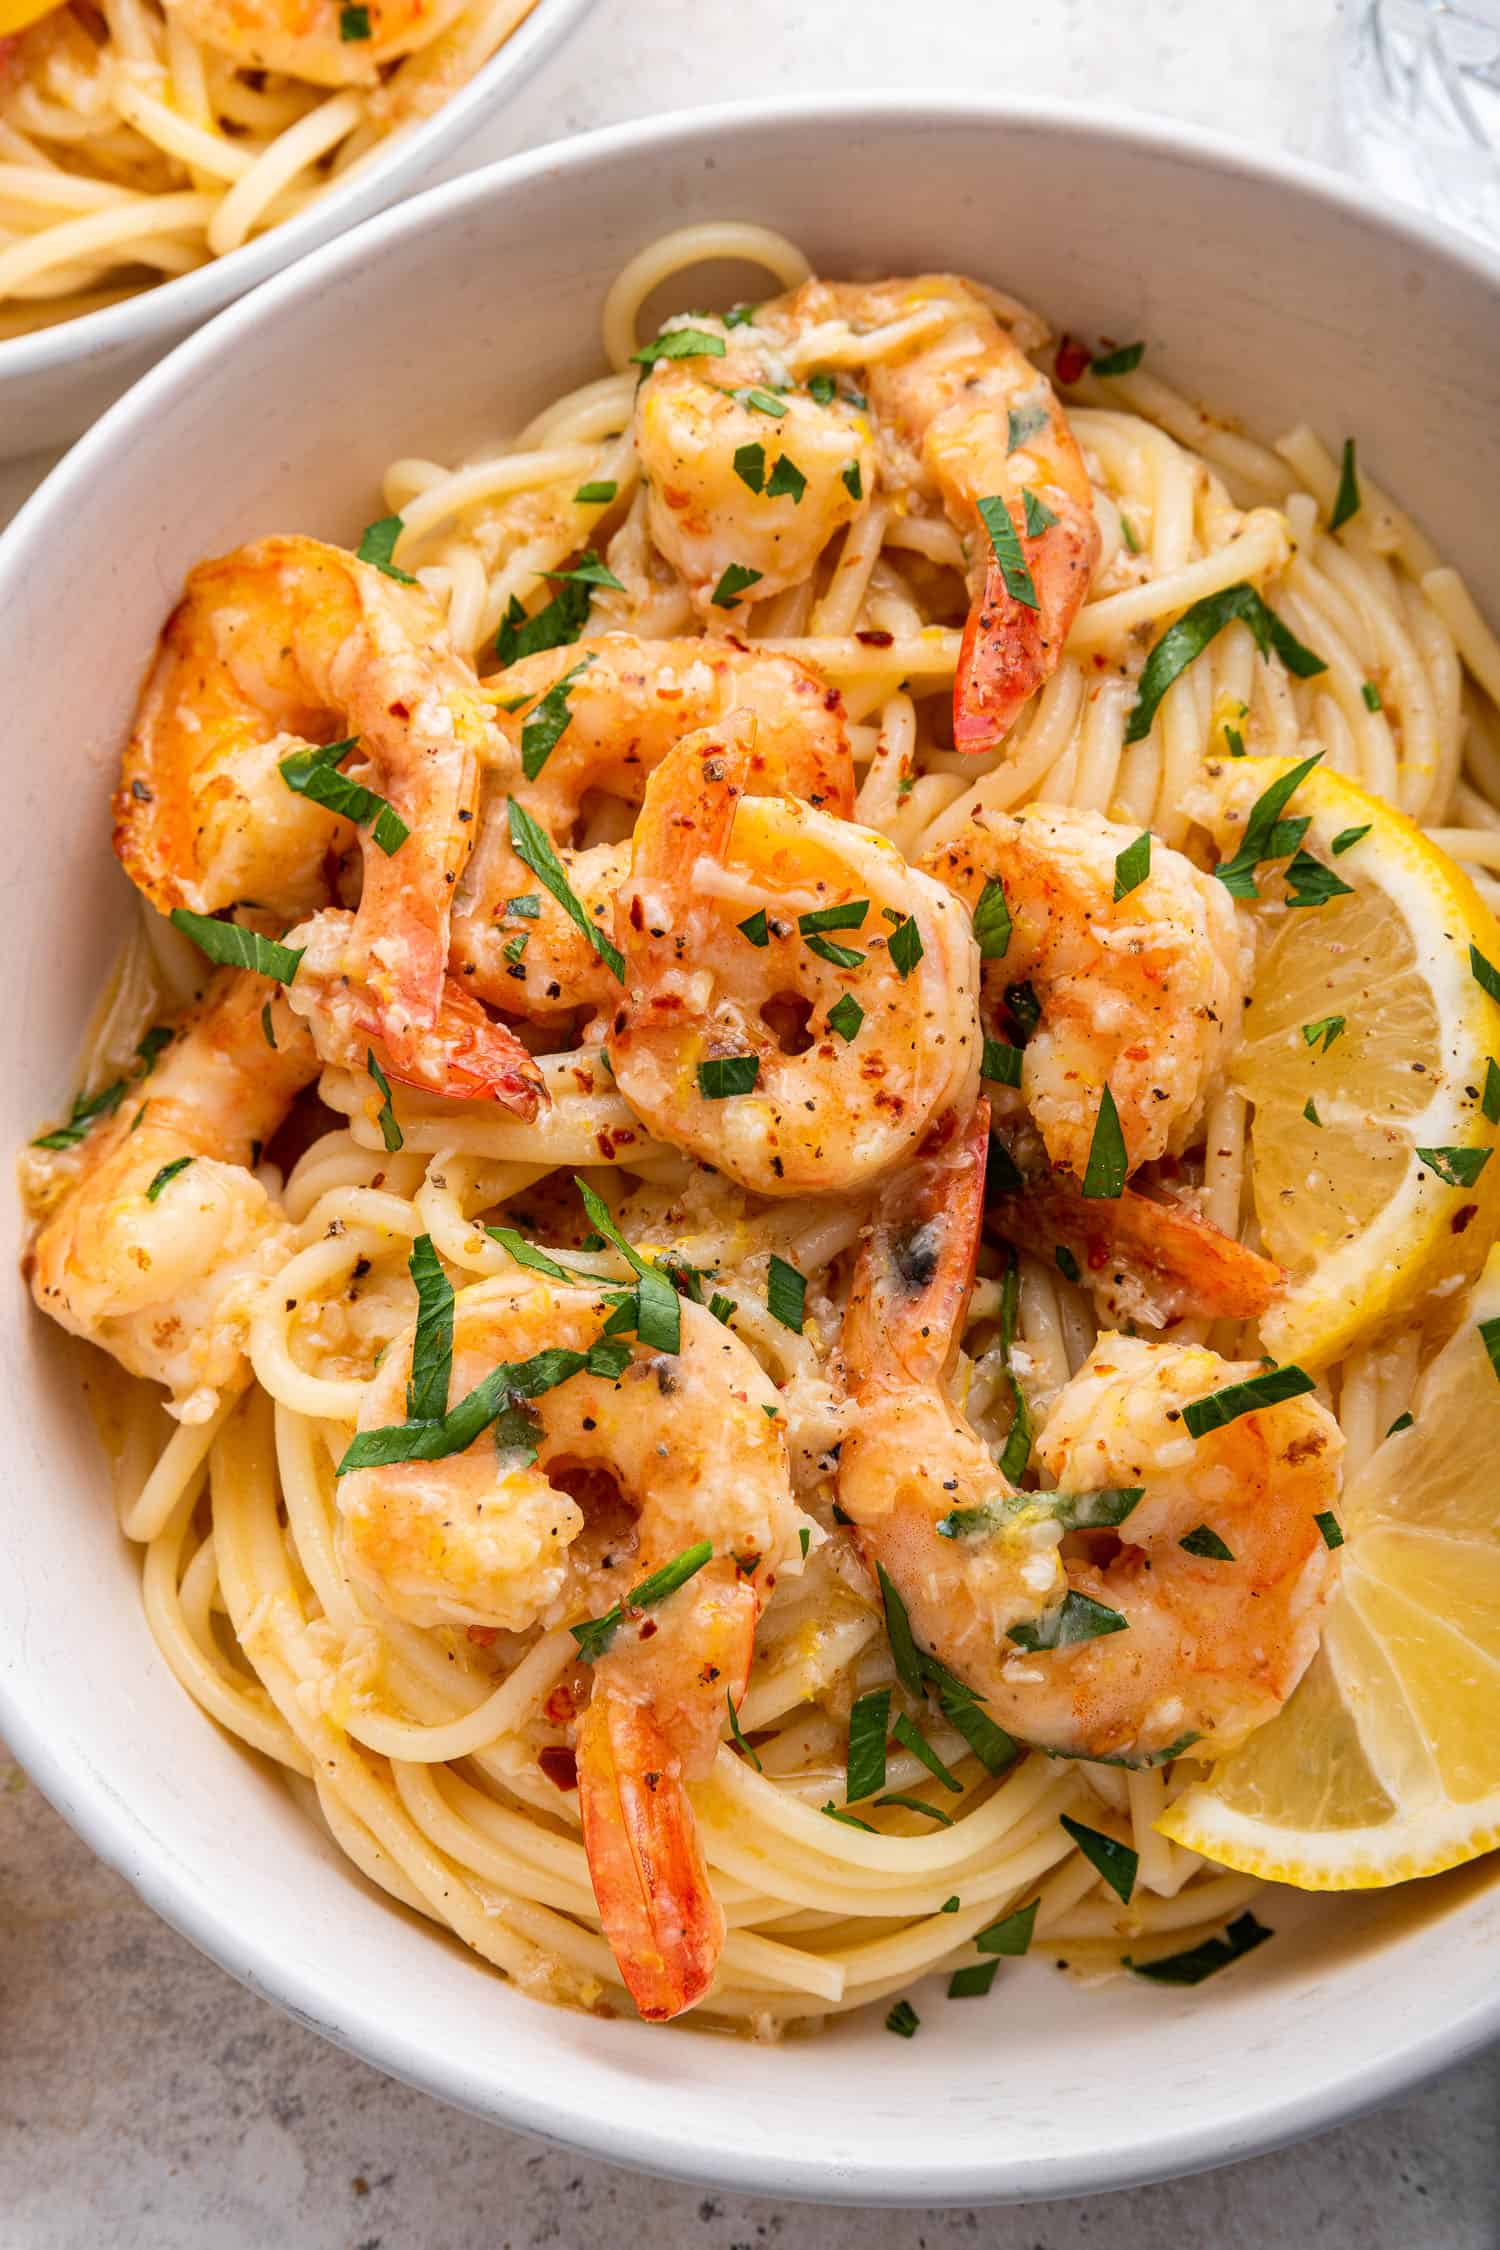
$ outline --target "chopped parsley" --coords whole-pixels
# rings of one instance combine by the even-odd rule
[[[763,1772],[762,1762],[742,1731],[732,1689],[726,1689],[726,1705],[732,1739],[744,1758],[757,1773]]]
[[[529,617],[519,599],[512,594],[497,634],[496,653],[506,669],[529,656],[574,643],[581,635],[588,620],[592,600],[587,581],[565,580],[556,595]]]
[[[758,1081],[760,1065],[759,1056],[748,1054],[713,1058],[699,1062],[696,1069],[698,1087],[703,1098],[712,1100],[730,1098],[750,1093]]]
[[[973,929],[981,960],[1003,958],[1009,946],[1013,925],[1003,884],[999,878],[986,878],[973,914]]]
[[[624,982],[624,957],[611,940],[598,928],[571,887],[549,838],[530,813],[514,798],[509,799],[507,809],[509,836],[512,849],[539,879],[618,980]]]
[[[1326,1547],[1331,1550],[1335,1550],[1344,1544],[1344,1535],[1335,1514],[1331,1510],[1316,1513],[1314,1518]]]
[[[1151,866],[1151,833],[1145,830],[1117,855],[1115,861],[1114,901],[1118,903],[1147,880]]]
[[[523,722],[521,738],[521,754],[523,771],[528,781],[535,781],[571,722],[570,696],[573,685],[587,669],[592,658],[585,658],[562,675],[537,701]]]
[[[1138,1872],[1139,1858],[1135,1850],[1067,1815],[1062,1815],[1059,1823],[1107,1884],[1125,1903],[1129,1903]]]
[[[404,1146],[402,1131],[395,1116],[389,1083],[372,1048],[367,1051],[367,1071],[382,1096],[382,1101],[377,1120],[387,1152],[396,1152]]]
[[[1420,1162],[1446,1184],[1466,1188],[1474,1186],[1493,1152],[1489,1148],[1456,1147],[1418,1148],[1415,1152]]]
[[[676,360],[693,357],[723,357],[726,353],[726,343],[720,334],[690,325],[682,325],[661,331],[655,340],[631,355],[631,362],[649,369],[661,360]]]
[[[575,490],[574,501],[581,504],[607,504],[614,501],[618,492],[618,483],[614,480],[593,480],[585,483]]]
[[[1130,714],[1124,738],[1128,746],[1148,736],[1158,707],[1169,687],[1222,629],[1236,619],[1247,625],[1263,658],[1273,650],[1297,677],[1311,677],[1327,669],[1324,661],[1298,641],[1248,581],[1240,581],[1192,604],[1151,649],[1138,683],[1137,700]]]
[[[336,1475],[396,1461],[441,1459],[467,1450],[510,1404],[533,1398],[584,1371],[607,1380],[617,1380],[632,1357],[629,1345],[602,1339],[583,1352],[560,1347],[546,1349],[521,1362],[501,1363],[440,1419],[414,1421],[357,1432],[337,1465]]]
[[[976,1949],[983,1953],[1010,1958],[1023,1956],[1029,1949],[1040,1902],[1034,1899],[1028,1906],[1016,1910],[977,1933],[973,1941]]]
[[[1344,829],[1333,839],[1330,849],[1337,857],[1348,850],[1370,832],[1370,823]]]
[[[170,921],[210,959],[219,964],[249,969],[284,983],[292,982],[306,948],[290,948],[234,923],[177,907],[170,915]]]
[[[408,1422],[439,1422],[447,1412],[452,1366],[455,1295],[430,1237],[424,1234],[414,1241],[407,1266],[418,1295],[418,1309],[406,1395],[406,1409]]]
[[[1330,530],[1336,532],[1359,512],[1362,504],[1362,497],[1358,481],[1355,440],[1351,437],[1346,439],[1343,444],[1339,479],[1329,523]]]
[[[852,1042],[864,1021],[864,1010],[851,994],[845,994],[828,1010],[827,1019],[828,1026],[847,1042]]]
[[[1301,1034],[1306,1044],[1310,1047],[1320,1046],[1325,1055],[1346,1028],[1346,1018],[1341,1015],[1332,1015],[1301,1025]]]
[[[30,1145],[51,1150],[69,1149],[82,1142],[93,1123],[115,1113],[126,1091],[126,1082],[120,1078],[92,1095],[80,1095],[75,1099],[68,1122],[63,1126],[34,1139]]]
[[[736,607],[742,595],[751,587],[760,582],[763,574],[738,563],[730,563],[723,572],[711,596],[712,605],[725,609]]]
[[[154,1204],[168,1183],[192,1164],[195,1159],[190,1155],[184,1155],[166,1163],[158,1170],[145,1191],[147,1201]]]
[[[278,762],[282,779],[292,791],[361,826],[370,826],[374,842],[389,857],[407,840],[410,830],[386,799],[338,771],[341,762],[358,746],[358,735],[335,743],[294,753]]]
[[[888,942],[889,958],[904,980],[923,957],[924,950],[921,935],[915,917],[908,915],[892,929]]]
[[[764,445],[759,440],[739,446],[732,457],[732,466],[735,474],[753,494],[759,495],[764,491],[766,470]]]
[[[988,534],[1007,592],[1013,600],[1035,611],[1040,607],[1034,582],[1006,501],[997,495],[978,499],[977,508]]]
[[[1249,900],[1258,897],[1254,872],[1261,861],[1296,853],[1309,824],[1307,817],[1285,821],[1280,817],[1292,794],[1323,755],[1321,751],[1280,774],[1252,805],[1238,852],[1213,871],[1233,897]]]
[[[1024,512],[1024,529],[1027,537],[1038,537],[1060,520],[1057,516],[1030,488],[1023,488]]]
[[[1123,1192],[1128,1168],[1126,1149],[1116,1106],[1107,1082],[1103,1088],[1082,1187],[1084,1197],[1094,1199],[1118,1199]]]
[[[603,1615],[569,1627],[584,1662],[595,1663],[606,1653],[628,1608],[636,1611],[658,1605],[685,1584],[713,1559],[713,1543],[706,1539],[692,1545],[631,1589],[624,1604],[617,1603]]]
[[[1353,895],[1353,888],[1303,849],[1298,849],[1285,872],[1289,888],[1285,904],[1290,908],[1298,908],[1320,906],[1341,895]]]
[[[789,497],[794,505],[799,504],[806,488],[807,477],[789,455],[784,453],[776,461],[766,482],[764,495],[769,498]]]
[[[1233,1552],[1219,1535],[1206,1524],[1200,1524],[1177,1542],[1183,1550],[1198,1558],[1219,1561],[1231,1561],[1235,1560]]]
[[[621,1233],[603,1199],[579,1176],[574,1179],[593,1228],[616,1249],[638,1278],[636,1317],[639,1340],[650,1349],[676,1355],[681,1346],[681,1324],[680,1303],[676,1289],[661,1269],[644,1259]]]
[[[1382,710],[1383,702],[1380,690],[1372,680],[1366,679],[1361,684],[1361,696],[1368,710],[1374,713]]]
[[[885,2029],[908,2040],[914,2036],[920,2025],[920,2019],[910,2001],[903,1998],[892,2006],[885,2019]]]
[[[400,513],[392,513],[365,526],[356,552],[358,560],[364,561],[394,580],[410,586],[418,583],[412,575],[394,565],[392,557],[404,527]],[[368,11],[362,8],[357,11],[366,17],[366,30],[358,36],[368,37]]]
[[[1500,1068],[1493,1058],[1487,1058],[1481,1105],[1483,1115],[1490,1123],[1500,1123]]]
[[[1121,347],[1101,356],[1094,356],[1089,363],[1089,371],[1097,376],[1112,377],[1124,375],[1134,371],[1140,365],[1145,349],[1144,341],[1138,341]]]
[[[986,1996],[992,1987],[999,1970],[999,1961],[990,1960],[963,1966],[952,1973],[947,1989],[947,1996],[951,1999]]]
[[[773,1318],[792,1333],[801,1334],[804,1327],[807,1280],[795,1266],[773,1252],[769,1265],[767,1293],[768,1308]]]
[[[1020,1087],[1023,1052],[1021,1048],[986,1037],[983,1041],[981,1060],[981,1077],[991,1082],[1012,1087]]]
[[[768,946],[770,936],[767,910],[762,908],[737,925],[739,931],[754,947],[761,948]]]
[[[849,1803],[877,1795],[885,1786],[891,1699],[891,1690],[887,1687],[861,1695],[851,1709],[846,1778],[846,1798]]]
[[[1008,410],[1007,453],[1014,452],[1047,426],[1050,418],[1047,405],[1038,400],[1028,405]]]
[[[1248,1954],[1273,1935],[1248,1909],[1228,1925],[1225,1935],[1207,1938],[1189,1949],[1142,1964],[1125,1956],[1125,1964],[1135,1975],[1159,1983],[1184,1987],[1194,1986]]]
[[[891,1730],[896,1740],[922,1763],[945,1788],[956,1794],[961,1794],[963,1785],[951,1771],[903,1712],[897,1715]]]
[[[1270,1369],[1245,1381],[1228,1385],[1186,1405],[1181,1411],[1185,1427],[1196,1440],[1242,1416],[1314,1391],[1315,1380],[1297,1365],[1290,1363]]]
[[[1056,1609],[1037,1619],[1019,1623],[1008,1631],[1007,1638],[1024,1650],[1040,1652],[1064,1648],[1129,1629],[1128,1621],[1121,1613],[1071,1589]]]
[[[1056,1265],[1065,1278],[1072,1283],[1079,1284],[1082,1278],[1081,1271],[1074,1253],[1065,1245],[1060,1244],[1055,1247],[1054,1254]]]
[[[859,503],[864,497],[861,467],[858,459],[851,459],[840,472],[841,481],[852,499]]]

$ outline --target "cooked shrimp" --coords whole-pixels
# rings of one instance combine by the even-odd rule
[[[981,1685],[1000,1633],[1056,1604],[1065,1591],[1056,1526],[1033,1511],[1002,1475],[988,1448],[956,1408],[945,1387],[961,1338],[980,1240],[989,1131],[988,1104],[980,1100],[966,1129],[950,1114],[940,1120],[917,1158],[883,1188],[854,1275],[842,1329],[841,1352],[845,1392],[855,1405],[839,1453],[838,1500],[856,1528],[868,1562],[882,1565],[907,1601],[916,1637],[966,1680]],[[977,1509],[995,1525],[982,1545],[947,1535],[941,1526]]]
[[[1257,1362],[1227,1362],[1200,1345],[1154,1343],[1106,1333],[1056,1400],[1037,1450],[1041,1466],[1071,1495],[1142,1493],[1113,1530],[1076,1534],[1082,1553],[1067,1560],[1070,1597],[1100,1604],[1122,1622],[1070,1642],[1066,1616],[1058,1647],[1000,1657],[998,1680],[982,1688],[997,1719],[1027,1740],[1076,1755],[1154,1758],[1191,1737],[1195,1756],[1219,1755],[1276,1714],[1314,1655],[1338,1567],[1317,1520],[1337,1499],[1344,1440],[1333,1415],[1307,1395],[1251,1411],[1196,1438],[1187,1433],[1182,1410],[1190,1403],[1262,1372]],[[1204,1553],[1208,1533],[1229,1553]]]
[[[628,1989],[645,2017],[671,2017],[700,1999],[713,1977],[725,1926],[702,1859],[686,1785],[712,1765],[729,1696],[744,1693],[759,1607],[798,1541],[784,1435],[774,1388],[741,1341],[699,1306],[681,1304],[681,1350],[668,1356],[636,1343],[619,1378],[582,1370],[529,1398],[535,1459],[526,1445],[497,1449],[488,1431],[457,1456],[354,1470],[339,1481],[340,1534],[351,1569],[397,1614],[424,1626],[448,1621],[517,1630],[604,1614],[620,1602],[625,1614],[593,1666],[592,1698],[577,1731],[577,1762],[584,1835],[600,1916]],[[456,1400],[497,1370],[558,1348],[583,1353],[598,1343],[607,1301],[597,1286],[557,1284],[526,1274],[474,1284],[455,1299],[452,1397]],[[359,1417],[364,1430],[405,1420],[411,1336],[387,1352]],[[714,1557],[660,1604],[632,1610],[626,1591],[706,1540]]]
[[[537,1018],[610,1002],[619,988],[609,969],[511,846],[508,806],[512,797],[539,823],[558,850],[571,887],[591,919],[609,933],[615,895],[629,868],[629,842],[571,848],[587,797],[597,794],[638,806],[650,775],[684,734],[717,721],[730,707],[749,707],[759,720],[748,790],[793,795],[843,818],[853,810],[853,767],[840,697],[808,668],[791,659],[718,640],[642,641],[626,634],[612,634],[523,660],[488,684],[500,695],[503,748],[485,773],[475,850],[459,886],[452,924],[452,966],[471,991],[514,1014]],[[540,763],[528,752],[539,707],[549,695],[562,698],[566,725]],[[517,897],[535,911],[512,912]]]
[[[1024,1171],[1020,1189],[990,1198],[989,1218],[1004,1239],[1052,1264],[1060,1248],[1068,1252],[1111,1321],[1161,1327],[1189,1317],[1253,1320],[1264,1314],[1285,1280],[1280,1267],[1219,1230],[1180,1201],[1127,1187],[1115,1198],[1084,1198],[1077,1180],[1063,1170]]]
[[[443,994],[452,892],[469,854],[481,756],[496,750],[495,730],[473,675],[452,648],[438,614],[419,590],[403,587],[344,551],[301,536],[268,538],[195,568],[167,625],[127,749],[115,802],[115,849],[132,880],[164,912],[180,906],[208,914],[243,900],[295,918],[330,899],[330,867],[356,834],[350,823],[290,787],[280,765],[289,753],[351,734],[359,755],[345,778],[370,783],[408,831],[393,849],[382,845],[378,826],[362,834],[363,880],[348,972],[363,992],[366,1017],[402,1074],[441,1088],[423,1044],[437,1021]]]
[[[186,1422],[204,1420],[242,1375],[247,1324],[265,1280],[290,1256],[291,1231],[251,1167],[300,1090],[316,1076],[317,1060],[305,1029],[262,979],[228,971],[215,979],[149,1077],[138,1080],[107,1125],[97,1126],[84,1142],[71,1184],[39,1232],[30,1262],[36,1303],[66,1328],[107,1350],[129,1371],[167,1386],[170,1412]],[[275,1045],[267,1044],[263,1012],[268,1005]]]
[[[658,359],[641,386],[636,406],[636,446],[647,487],[650,535],[681,576],[698,611],[718,625],[746,599],[760,601],[808,580],[829,540],[868,507],[875,483],[875,452],[869,418],[864,409],[835,394],[821,400],[794,386],[778,347],[759,323],[726,332],[721,322],[692,320],[691,329],[723,341],[724,353]]]
[[[285,989],[289,1004],[307,1021],[322,1060],[353,1069],[367,1069],[373,1039],[390,1078],[437,1091],[452,1099],[494,1099],[529,1121],[548,1098],[542,1068],[508,1027],[494,1021],[455,976],[446,975],[435,1024],[423,1035],[415,1062],[404,1045],[393,1052],[381,1039],[381,1024],[371,1016],[360,971],[362,957],[355,916],[341,910],[330,908],[286,933],[287,944],[303,953],[294,978]]]
[[[866,284],[814,281],[757,311],[756,324],[804,368],[820,360],[861,369],[879,439],[879,481],[910,511],[939,502],[964,543],[971,603],[954,690],[954,740],[960,751],[988,751],[1002,740],[1031,696],[1054,673],[1101,551],[1090,483],[1067,419],[1050,385],[968,282],[954,275],[931,275]],[[1002,565],[980,507],[999,502],[1017,543]],[[863,361],[860,338],[872,339]]]
[[[963,1139],[945,1143],[936,1134],[920,1162],[886,1190],[856,1272],[842,1337],[846,1385],[858,1408],[840,1451],[839,1502],[905,1599],[918,1641],[983,1698],[993,1717],[1019,1738],[1068,1755],[1150,1760],[1191,1738],[1199,1756],[1228,1748],[1281,1707],[1312,1657],[1337,1568],[1316,1520],[1337,1495],[1343,1438],[1331,1414],[1307,1395],[1255,1410],[1195,1439],[1184,1425],[1185,1405],[1260,1372],[1201,1348],[1105,1335],[1056,1400],[1037,1451],[1058,1492],[1013,1493],[940,1388],[968,1303],[983,1197],[983,1104]],[[1203,1554],[1205,1531],[1229,1551]]]
[[[1188,1146],[1202,1119],[1208,1089],[1236,1040],[1250,962],[1228,892],[1180,853],[1153,839],[1148,874],[1117,900],[1117,858],[1137,840],[1130,830],[1089,811],[1031,805],[1022,814],[978,813],[956,838],[929,851],[921,865],[976,910],[989,884],[1001,886],[990,894],[983,996],[1012,1040],[1036,1017],[1021,1059],[1020,1098],[1038,1128],[1052,1162],[1085,1176],[1106,1085],[1118,1114],[1128,1169]]]
[[[913,870],[883,837],[786,799],[746,797],[754,743],[754,719],[734,713],[722,728],[689,737],[656,769],[635,830],[630,877],[616,899],[616,939],[625,960],[625,983],[608,1032],[608,1053],[620,1093],[651,1130],[758,1193],[858,1192],[917,1149],[934,1117],[949,1108],[966,1117],[978,1090],[977,954],[965,917],[942,887]]]
[[[356,37],[346,29],[340,0],[163,0],[168,12],[195,36],[248,70],[267,70],[329,86],[374,85],[383,66],[428,44],[461,12],[463,0],[371,0],[367,10],[369,31]]]

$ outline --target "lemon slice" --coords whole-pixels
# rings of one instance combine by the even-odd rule
[[[1157,1826],[1172,1839],[1230,1867],[1314,1890],[1376,1887],[1441,1871],[1500,1844],[1500,1508],[1496,1502],[1495,1463],[1500,1456],[1500,1382],[1481,1323],[1500,1355],[1500,1255],[1493,1251],[1457,1330],[1420,1381],[1409,1427],[1389,1435],[1351,1481],[1339,1506],[1345,1536],[1342,1569],[1316,1659],[1284,1710],[1166,1810]]]
[[[1316,894],[1332,880],[1351,887],[1317,904],[1289,908],[1285,862],[1258,872],[1262,945],[1232,1075],[1253,1104],[1250,1155],[1254,1200],[1265,1248],[1288,1272],[1288,1287],[1261,1323],[1267,1352],[1317,1368],[1386,1329],[1434,1289],[1472,1280],[1500,1226],[1500,1160],[1480,1162],[1496,1135],[1482,1108],[1490,1056],[1500,1057],[1500,1007],[1475,977],[1471,947],[1500,974],[1500,927],[1462,871],[1399,812],[1342,777],[1318,767],[1297,785],[1284,816],[1310,819],[1299,856],[1320,866],[1305,878]],[[1236,759],[1215,770],[1196,809],[1227,853],[1237,849],[1251,807],[1290,762]]]

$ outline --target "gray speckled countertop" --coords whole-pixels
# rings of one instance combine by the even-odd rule
[[[995,2250],[1306,2250],[1500,2250],[1500,2050],[1374,2116],[1296,2149],[1187,2182],[1006,2211],[879,2214],[822,2210],[647,2181],[488,2127],[389,2081],[321,2041],[237,1985],[153,1916],[77,1841],[0,1751],[0,2250],[531,2250],[613,2250],[634,2238],[682,2250],[938,2250],[979,2242]],[[817,0],[601,0],[583,38],[534,80],[481,153],[492,156],[606,121],[705,100],[836,86],[970,87],[1115,100],[1312,155],[1326,145],[1334,0],[1123,0],[944,0],[916,13],[902,0],[864,0],[859,11]],[[36,470],[0,467],[0,520],[20,501]]]

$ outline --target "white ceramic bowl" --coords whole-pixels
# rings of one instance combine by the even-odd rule
[[[70,440],[191,331],[261,282],[406,195],[456,171],[488,118],[520,88],[563,36],[586,15],[594,0],[539,0],[527,19],[466,85],[429,118],[393,138],[366,165],[294,218],[200,268],[73,321],[0,342],[0,461]]]
[[[618,129],[451,183],[323,250],[220,317],[150,376],[75,449],[0,542],[0,676],[6,687],[5,817],[0,845],[4,1145],[14,1147],[59,1100],[127,898],[108,858],[107,786],[141,669],[188,565],[277,527],[350,538],[373,511],[380,466],[400,452],[451,457],[597,369],[599,300],[621,262],[660,231],[695,217],[751,216],[792,233],[830,273],[952,266],[993,277],[1085,333],[1144,337],[1164,370],[1272,432],[1305,415],[1334,440],[1357,431],[1363,460],[1418,511],[1494,612],[1500,605],[1492,494],[1500,487],[1500,283],[1474,252],[1292,163],[1252,159],[1196,134],[1048,108],[868,99],[688,115]],[[812,2197],[925,2204],[1086,2191],[1238,2158],[1384,2099],[1500,2031],[1500,1993],[1482,1968],[1500,1946],[1500,1893],[1480,1869],[1377,1898],[1269,1903],[1277,1939],[1222,1982],[1179,1994],[1126,1979],[1089,1992],[1040,1964],[1017,1964],[987,2003],[959,2006],[918,1990],[922,2032],[908,2045],[870,2017],[774,2050],[544,2010],[366,1888],[261,1766],[216,1732],[167,1675],[143,1623],[135,1561],[113,1529],[104,1478],[69,1367],[16,1285],[1,1300],[0,1390],[9,1461],[0,1502],[0,1727],[56,1806],[162,1913],[246,1982],[382,2067],[483,2114],[622,2161],[710,2182]],[[350,337],[358,336],[358,414],[350,413]]]

